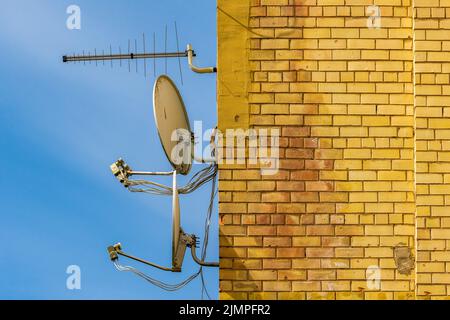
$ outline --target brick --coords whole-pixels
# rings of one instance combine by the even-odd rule
[[[341,236],[351,236],[360,235],[364,234],[364,227],[362,226],[336,226],[335,233],[336,235]]]
[[[292,242],[290,237],[265,237],[263,243],[264,247],[287,247],[291,246]]]
[[[278,258],[298,258],[305,257],[305,249],[303,248],[279,248],[276,250],[276,254]]]
[[[378,236],[385,235],[393,235],[394,233],[394,227],[390,225],[385,225],[375,226],[367,225],[363,228],[365,228],[365,234],[370,235],[380,235]]]
[[[275,213],[276,211],[276,206],[275,204],[263,203],[249,203],[248,206],[248,213]]]
[[[276,233],[276,227],[270,226],[249,226],[248,229],[248,235],[255,235],[253,236],[262,235],[275,235]]]
[[[249,181],[248,184],[248,190],[251,191],[270,191],[275,190],[276,184],[275,182],[271,181]]]
[[[336,277],[336,272],[333,270],[309,270],[307,274],[307,278],[311,280],[334,280]]]
[[[410,285],[409,281],[400,281],[396,280],[398,281],[382,281],[381,284],[381,289],[384,291],[409,291],[410,287]]]
[[[333,184],[329,182],[321,181],[316,181],[318,182],[312,181],[307,181],[306,184],[306,191],[331,191],[333,188]]]
[[[292,203],[288,203],[286,204],[277,204],[277,213],[293,214],[304,213],[306,212],[305,205],[303,204]]]
[[[259,291],[263,288],[261,288],[261,283],[258,281],[233,281],[233,289],[237,291]]]
[[[246,228],[242,226],[224,225],[226,226],[221,226],[221,232],[225,235],[233,235],[231,236],[245,235],[246,233]]]
[[[247,205],[244,203],[223,203],[219,204],[219,209],[221,213],[246,213],[247,211]]]
[[[350,245],[350,242],[349,237],[323,237],[323,241],[322,242],[323,246],[328,247],[345,247]]]
[[[287,192],[273,192],[269,193],[263,193],[262,196],[262,202],[289,202],[290,200],[290,194]]]
[[[321,235],[319,236],[328,235],[333,235],[334,233],[334,228],[333,226],[329,226],[323,225],[325,226],[316,225],[312,225],[314,226],[307,226],[306,230],[306,234],[309,236],[316,236]]]
[[[260,246],[262,245],[262,239],[258,237],[235,237],[234,240],[233,245],[241,247]]]
[[[347,149],[345,150],[344,151],[344,159],[366,159],[371,157],[371,150],[369,149]]]
[[[275,257],[276,253],[275,249],[271,248],[248,248],[248,257],[251,258],[271,258]]]

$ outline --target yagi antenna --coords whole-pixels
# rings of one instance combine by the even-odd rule
[[[180,67],[181,67],[180,58],[188,58],[188,64],[191,70],[197,73],[212,73],[217,72],[217,67],[208,67],[204,68],[198,67],[193,64],[194,57],[196,57],[196,54],[191,44],[187,44],[187,48],[184,52],[179,50],[178,31],[179,30],[175,29],[177,40],[177,51],[173,52],[167,52],[167,28],[166,26],[165,39],[165,45],[164,52],[156,52],[156,34],[153,35],[153,53],[147,53],[146,50],[145,34],[143,34],[143,52],[138,52],[137,40],[134,41],[134,52],[131,52],[131,44],[129,39],[128,42],[128,53],[123,55],[119,46],[119,53],[114,54],[111,45],[109,47],[109,54],[105,54],[103,50],[101,55],[97,54],[97,50],[94,51],[94,54],[90,54],[90,52],[86,55],[84,50],[82,55],[65,55],[61,58],[64,63],[77,62],[83,62],[84,66],[87,62],[91,63],[101,61],[104,63],[109,60],[113,68],[113,61],[116,60],[128,60],[129,70],[131,72],[131,67],[130,65],[131,61],[135,61],[136,65],[136,72],[138,72],[138,60],[144,59],[144,73],[146,76],[146,59],[165,59],[165,71],[167,74],[167,58],[178,58]],[[156,77],[156,61],[154,61],[154,74]],[[182,79],[181,70],[180,75]]]
[[[131,52],[127,54],[93,55],[85,55],[83,52],[83,55],[63,56],[63,62],[66,63],[71,62],[75,62],[98,61],[103,60],[107,61],[112,60],[131,60],[148,59],[169,58],[188,57],[189,55],[188,50],[183,52],[178,52],[156,53],[133,53]],[[192,56],[197,56],[193,52]]]

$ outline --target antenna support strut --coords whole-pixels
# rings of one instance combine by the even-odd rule
[[[195,54],[191,44],[188,44],[187,46],[188,62],[189,66],[191,70],[197,73],[215,73],[217,72],[217,68],[215,67],[207,67],[203,68],[197,67],[193,64],[193,57],[195,57]]]

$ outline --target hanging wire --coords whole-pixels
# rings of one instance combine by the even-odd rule
[[[203,268],[202,266],[200,274],[202,287],[201,294],[201,300],[204,300],[204,294],[210,301],[211,299],[211,298],[208,291],[206,287],[206,281],[204,277]]]
[[[164,290],[169,291],[176,291],[181,289],[184,287],[193,280],[200,274],[200,270],[193,274],[183,281],[177,284],[168,284],[164,282],[160,281],[149,276],[135,268],[130,266],[124,266],[120,264],[117,261],[113,261],[115,266],[118,271],[124,271],[131,272],[144,279],[150,283]]]
[[[207,260],[206,259],[207,251],[209,240],[209,233],[211,224],[212,214],[214,206],[214,200],[217,194],[216,184],[217,180],[217,175],[215,175],[212,181],[209,206],[208,207],[207,215],[205,221],[204,238],[201,256],[203,261]],[[206,283],[204,277],[203,269],[201,267],[200,272],[202,284],[202,293],[201,295],[203,300],[203,294],[204,292],[210,301],[211,299],[206,287]]]
[[[206,217],[204,230],[205,236],[202,251],[202,260],[206,259],[206,252],[209,240],[209,232],[211,223],[212,213],[214,206],[214,200],[216,196],[217,192],[216,187],[217,175],[214,175],[213,179],[212,180],[212,185],[210,197],[210,200],[208,208],[207,217]]]

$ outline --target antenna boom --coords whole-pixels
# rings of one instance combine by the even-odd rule
[[[171,58],[188,57],[189,54],[187,50],[186,52],[152,53],[138,53],[122,54],[100,55],[92,55],[70,56],[63,56],[63,62],[74,62],[83,61],[81,62],[92,61],[127,60],[142,59],[150,59],[167,58]]]

